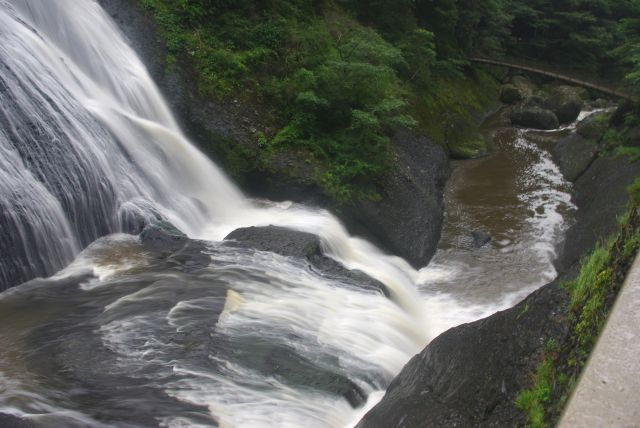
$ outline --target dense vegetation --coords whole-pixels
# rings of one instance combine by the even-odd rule
[[[369,187],[390,165],[391,137],[398,126],[419,128],[458,157],[472,157],[483,153],[485,143],[475,127],[470,106],[481,111],[491,100],[494,89],[489,75],[471,67],[465,59],[467,53],[524,55],[554,62],[560,58],[583,69],[612,73],[637,67],[628,79],[640,87],[638,28],[639,2],[604,0],[529,1],[519,0],[401,0],[393,2],[382,0],[272,0],[255,2],[248,0],[140,0],[156,17],[168,46],[168,66],[185,62],[192,68],[200,95],[221,99],[232,97],[260,106],[266,125],[254,135],[261,150],[248,154],[246,148],[227,144],[225,156],[246,162],[252,158],[253,167],[268,168],[270,157],[281,151],[295,152],[297,157],[314,166],[314,180],[339,201],[375,194]]]

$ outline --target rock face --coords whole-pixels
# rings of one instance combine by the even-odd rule
[[[510,117],[513,125],[529,128],[545,130],[555,129],[559,127],[559,121],[556,115],[550,110],[537,107],[521,107],[513,110]]]
[[[606,156],[596,159],[574,184],[573,202],[578,206],[575,223],[566,233],[564,242],[560,248],[560,255],[555,264],[558,272],[567,272],[574,269],[583,253],[591,248],[596,244],[597,240],[614,232],[617,224],[617,219],[624,211],[628,196],[626,189],[640,173],[640,161],[631,162],[625,157]]]
[[[578,89],[568,86],[560,86],[555,88],[550,97],[545,100],[544,105],[545,108],[552,111],[557,117],[561,124],[573,122],[579,115],[583,105],[583,101],[579,95]]]
[[[380,201],[361,201],[345,209],[347,225],[356,231],[363,229],[369,232],[365,234],[392,252],[404,258],[417,268],[425,266],[435,253],[440,236],[443,218],[443,189],[449,174],[449,168],[447,156],[444,150],[424,137],[419,137],[406,130],[399,130],[394,137],[395,153],[395,165],[379,183]]]
[[[166,254],[173,253],[183,248],[189,240],[187,236],[170,223],[163,221],[159,221],[145,227],[140,234],[140,238],[145,250]]]
[[[587,168],[595,158],[597,153],[598,147],[594,141],[587,140],[577,133],[573,133],[559,141],[552,150],[552,155],[554,160],[559,167],[565,178],[571,181],[575,181]]]
[[[405,130],[399,130],[394,139],[394,167],[376,184],[382,199],[378,201],[363,201],[344,207],[327,197],[310,179],[313,169],[293,153],[273,160],[276,173],[253,171],[247,174],[244,189],[249,195],[277,200],[289,200],[328,208],[339,216],[351,233],[364,236],[387,250],[405,258],[417,267],[425,266],[434,253],[439,239],[443,213],[442,195],[445,180],[448,175],[448,159],[443,149],[425,138],[416,136]],[[187,70],[168,71],[165,63],[166,51],[157,33],[155,22],[136,2],[125,0],[98,0],[104,9],[113,17],[140,56],[165,95],[183,128],[192,139],[202,147],[212,147],[214,153],[218,153],[217,147],[227,144],[238,144],[253,147],[256,143],[255,128],[261,129],[259,111],[237,100],[221,101],[200,98]],[[294,180],[286,172],[293,169],[298,171]],[[221,151],[219,160],[224,161]]]
[[[567,297],[561,289],[553,283],[535,292],[514,308],[497,313],[490,317],[470,324],[461,325],[446,332],[434,340],[419,354],[409,361],[390,385],[382,401],[369,412],[356,427],[361,428],[518,426],[523,422],[513,404],[514,399],[529,380],[527,368],[536,366],[540,345],[552,337],[559,341],[566,333],[566,326],[560,321],[562,313],[556,308],[563,308]]]
[[[514,400],[519,390],[530,385],[530,375],[536,368],[541,350],[550,338],[561,341],[568,331],[562,320],[567,300],[564,291],[554,282],[539,289],[513,308],[498,313],[488,318],[456,327],[440,335],[406,365],[389,387],[383,399],[359,423],[359,428],[382,427],[495,427],[523,425],[522,414],[515,409]],[[597,158],[575,182],[574,201],[578,207],[576,222],[568,231],[556,265],[563,278],[570,278],[577,273],[580,258],[595,245],[597,241],[615,230],[617,218],[624,210],[627,199],[626,188],[640,172],[640,162],[629,163],[628,159],[620,157]]]

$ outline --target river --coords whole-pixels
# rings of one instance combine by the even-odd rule
[[[477,319],[509,306],[556,275],[551,262],[571,213],[570,189],[551,160],[541,134],[487,123],[487,133],[495,143],[490,157],[456,164],[446,192],[447,218],[440,247],[432,263],[419,271],[348,232],[331,213],[294,204],[249,200],[185,138],[144,67],[105,12],[92,0],[0,0],[0,179],[0,213],[3,284],[17,278],[41,277],[0,293],[0,411],[28,419],[37,426],[96,427],[186,426],[337,427],[353,425],[368,407],[373,405],[402,366],[434,337],[450,327]],[[221,240],[237,227],[274,224],[319,235],[325,254],[349,268],[361,270],[384,284],[389,295],[324,276],[299,259],[225,245]],[[132,229],[162,217],[190,236],[198,250],[185,259],[162,259],[146,250]],[[472,247],[469,234],[473,229],[487,231],[493,239],[480,249]]]

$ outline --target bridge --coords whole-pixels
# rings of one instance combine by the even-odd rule
[[[474,62],[520,70],[532,73],[546,76],[591,89],[614,97],[620,98],[634,102],[639,102],[638,98],[626,91],[610,83],[596,82],[577,77],[566,72],[557,71],[547,67],[542,66],[538,64],[526,63],[522,61],[502,60],[483,57],[469,57],[468,60]]]

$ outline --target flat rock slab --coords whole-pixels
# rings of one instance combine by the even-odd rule
[[[604,427],[640,427],[640,257],[637,257],[629,273],[610,316],[561,420],[559,428]]]
[[[388,297],[390,295],[385,285],[358,270],[349,270],[336,261],[326,256],[322,252],[320,239],[316,235],[271,225],[262,227],[249,227],[236,229],[225,238],[226,245],[242,248],[251,248],[256,250],[273,252],[284,256],[301,258],[306,259],[317,272],[326,277],[360,288],[378,291]]]

